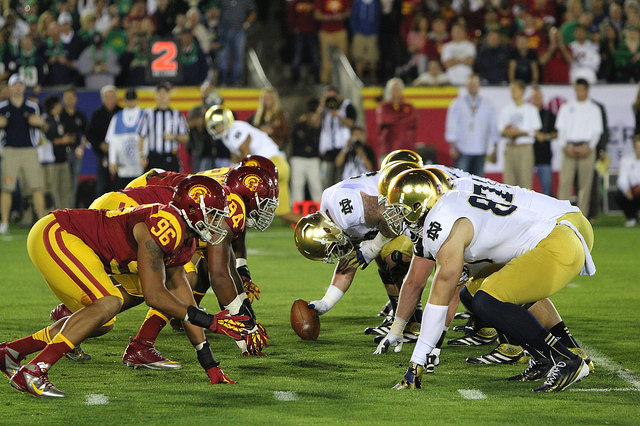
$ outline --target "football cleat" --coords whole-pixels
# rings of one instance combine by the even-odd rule
[[[419,336],[421,328],[421,324],[417,322],[409,322],[405,327],[403,334],[403,343],[415,343]]]
[[[560,392],[574,383],[589,375],[589,367],[582,358],[578,357],[579,358],[564,360],[554,365],[550,371],[544,384],[534,389],[533,392]]]
[[[526,363],[526,357],[522,348],[518,346],[504,343],[499,345],[494,349],[488,353],[477,357],[470,357],[466,358],[466,363],[477,364],[522,364]]]
[[[421,389],[421,381],[424,370],[424,366],[418,364],[410,361],[410,365],[401,382],[391,388],[395,390],[412,389]]]
[[[60,303],[60,304],[50,311],[50,317],[53,322],[57,321],[63,318],[70,317],[73,313],[62,303]]]
[[[425,373],[429,374],[433,374],[435,371],[435,367],[440,364],[439,363],[439,356],[434,354],[429,354],[426,359],[425,369]]]
[[[520,374],[508,378],[509,381],[516,381],[525,382],[538,380],[543,378],[547,376],[553,365],[551,361],[545,358],[538,360],[531,358],[526,369]]]
[[[20,361],[25,358],[20,357],[18,352],[7,347],[6,341],[5,342],[0,343],[0,369],[9,379],[21,368]]]
[[[454,319],[459,320],[466,320],[470,319],[471,316],[469,312],[460,312],[455,314]]]
[[[377,316],[382,317],[386,317],[390,315],[393,316],[394,314],[391,303],[390,301],[387,301],[380,311],[377,315]]]
[[[84,352],[80,345],[77,345],[73,350],[66,353],[65,352],[65,357],[73,361],[80,362],[84,362],[88,361],[92,359],[91,355],[88,354]]]
[[[459,338],[453,339],[448,340],[447,345],[469,346],[477,346],[490,344],[496,341],[498,336],[496,330],[492,328],[485,327],[478,330],[477,332],[468,334],[463,337]]]
[[[567,348],[576,355],[583,359],[588,366],[590,371],[588,372],[593,373],[595,370],[593,362],[588,356],[585,350],[581,348],[577,347],[573,347],[575,348]]]
[[[167,359],[158,352],[153,345],[142,343],[135,339],[130,338],[130,343],[127,347],[123,356],[122,361],[126,366],[136,369],[169,370],[181,369],[182,367],[181,363]]]
[[[57,389],[48,379],[48,370],[50,366],[42,362],[35,364],[27,364],[23,366],[11,377],[10,384],[17,390],[28,393],[37,397],[66,397],[65,393]]]
[[[385,336],[389,333],[391,326],[393,322],[393,316],[387,316],[382,324],[376,327],[369,327],[364,330],[364,334],[371,335],[381,336]]]

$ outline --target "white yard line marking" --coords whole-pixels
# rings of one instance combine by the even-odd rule
[[[632,388],[616,389],[611,389],[618,391],[640,391],[640,378],[628,370],[618,367],[615,362],[611,360],[593,348],[582,345],[582,347],[587,353],[594,363],[596,370],[600,367],[612,372],[618,376],[621,379],[627,382]],[[601,391],[597,389],[593,390],[585,389],[582,391]]]
[[[274,398],[279,401],[295,401],[298,399],[297,395],[295,391],[274,391]]]
[[[632,388],[603,388],[597,389],[599,388],[586,389],[574,388],[570,388],[569,391],[578,392],[634,392],[638,391],[638,389]]]
[[[477,400],[478,399],[486,399],[487,397],[484,393],[479,390],[475,389],[459,389],[458,391],[462,396],[465,399]]]
[[[105,405],[109,404],[109,398],[104,394],[87,394],[85,404],[88,405]]]

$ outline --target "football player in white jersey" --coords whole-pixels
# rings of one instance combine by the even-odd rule
[[[422,236],[423,256],[414,256],[403,286],[403,293],[419,295],[435,264],[435,274],[428,302],[424,309],[422,330],[406,374],[396,389],[419,388],[426,358],[440,337],[449,303],[455,291],[464,264],[485,260],[506,266],[474,282],[472,308],[478,316],[526,346],[533,358],[525,372],[511,379],[526,381],[547,377],[544,384],[533,390],[537,392],[560,391],[589,374],[589,368],[584,360],[569,350],[545,328],[522,305],[544,299],[562,288],[579,273],[594,275],[595,269],[589,250],[593,243],[593,232],[587,219],[579,213],[571,213],[559,222],[543,218],[537,211],[511,203],[503,203],[473,192],[453,190],[444,193],[438,192],[435,175],[425,170],[409,170],[398,175],[390,184],[387,209],[396,209],[397,219],[406,223]]]
[[[232,161],[237,162],[249,155],[259,155],[272,161],[278,169],[279,197],[280,202],[275,214],[286,223],[295,223],[302,217],[291,210],[289,195],[289,189],[290,167],[284,156],[275,142],[270,138],[268,134],[254,127],[246,122],[235,120],[232,112],[227,108],[220,105],[214,105],[208,109],[205,115],[205,122],[208,133],[215,139],[221,139],[232,155]]]
[[[315,310],[321,315],[330,310],[343,296],[350,287],[358,267],[363,269],[375,259],[380,275],[392,303],[396,303],[398,295],[398,287],[406,273],[411,256],[412,244],[405,235],[398,236],[390,230],[382,214],[384,207],[378,204],[380,172],[371,172],[342,181],[328,188],[323,192],[320,211],[302,218],[297,224],[294,236],[297,248],[306,258],[332,263],[337,262],[331,283],[323,298],[309,303],[309,307]],[[410,321],[404,334],[405,341],[414,341],[420,328],[419,317],[417,321]],[[382,326],[367,328],[365,334],[385,335],[389,329]]]

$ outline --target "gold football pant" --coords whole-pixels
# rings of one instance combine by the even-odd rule
[[[58,299],[74,312],[86,306],[103,297],[112,296],[122,299],[122,295],[116,287],[105,270],[102,262],[96,253],[79,238],[62,229],[53,214],[48,214],[34,225],[28,236],[27,247],[30,258]],[[111,325],[115,321],[114,317],[103,325]]]

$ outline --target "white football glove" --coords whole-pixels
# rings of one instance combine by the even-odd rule
[[[395,347],[394,352],[401,352],[403,336],[398,334],[388,333],[382,340],[377,347],[373,354],[382,354],[387,352],[390,347]]]
[[[379,256],[382,250],[383,246],[393,239],[385,237],[378,231],[374,239],[360,242],[359,248],[356,252],[356,256],[361,269],[365,269],[369,263]]]
[[[312,301],[308,304],[308,308],[313,309],[317,311],[319,315],[321,315],[325,313],[332,308],[328,305],[328,303],[322,300],[318,300],[316,301]]]

